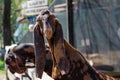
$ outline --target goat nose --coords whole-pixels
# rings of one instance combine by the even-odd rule
[[[7,58],[5,62],[7,63],[5,64],[9,64],[11,60],[10,58]]]

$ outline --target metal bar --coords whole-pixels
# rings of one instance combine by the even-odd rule
[[[73,0],[66,0],[67,4],[67,16],[68,22],[67,20],[68,32],[68,39],[70,44],[74,46],[74,28],[73,15],[73,3],[72,5]]]

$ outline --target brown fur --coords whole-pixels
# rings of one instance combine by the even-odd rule
[[[13,73],[15,73],[16,72],[21,74],[22,73],[26,72],[27,68],[28,67],[24,64],[26,64],[26,60],[34,64],[35,66],[35,60],[34,45],[32,44],[26,43],[24,44],[20,44],[16,46],[10,50],[9,51],[6,55],[5,61],[7,65],[9,70]],[[51,64],[52,66],[52,62],[50,54],[49,46],[47,44],[46,47],[46,52],[47,50],[46,55],[46,60],[47,64],[46,62],[44,71],[49,75],[51,75],[51,71],[52,67]]]
[[[69,62],[68,62],[66,57],[65,50],[63,42],[64,42],[63,36],[62,27],[57,24],[60,24],[59,21],[56,20],[55,16],[51,13],[43,11],[41,13],[43,16],[41,20],[41,16],[38,16],[37,19],[37,23],[40,23],[38,24],[40,27],[39,26],[40,30],[39,30],[41,34],[44,34],[47,39],[51,49],[52,56],[53,62],[52,77],[54,78],[59,75],[61,74],[65,74],[68,73],[69,69]],[[40,40],[37,38],[35,39],[33,40]],[[55,27],[51,27],[51,25],[53,26]],[[56,24],[51,24],[54,23]],[[41,60],[36,60],[39,61]],[[48,17],[49,15],[49,19]],[[57,25],[57,29],[56,27]],[[40,54],[39,56],[41,56]],[[44,23],[41,23],[42,22]]]
[[[120,80],[120,79],[116,79],[112,77],[106,75],[99,72],[93,67],[89,65],[89,64],[83,55],[77,50],[70,45],[67,41],[63,39],[63,36],[62,27],[58,20],[57,20],[53,14],[46,10],[42,10],[44,11],[41,11],[41,17],[39,17],[39,22],[40,20],[39,24],[41,33],[43,32],[45,35],[44,28],[48,27],[48,23],[50,24],[49,28],[51,27],[52,30],[51,31],[47,30],[52,33],[50,34],[51,35],[47,34],[46,33],[46,37],[49,43],[51,50],[53,62],[53,66],[52,77],[56,80]],[[43,20],[45,19],[46,23],[42,23],[42,19]],[[62,74],[62,71],[65,71],[65,74]],[[40,25],[41,22],[42,25]],[[49,35],[49,39],[48,37]],[[45,14],[45,17],[44,16]],[[42,26],[43,25],[45,26]],[[52,31],[54,32],[51,32]]]

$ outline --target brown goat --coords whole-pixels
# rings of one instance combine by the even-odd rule
[[[63,32],[62,27],[60,23],[56,17],[50,12],[47,10],[42,10],[41,13],[37,18],[35,26],[34,33],[35,39],[34,37],[34,42],[39,44],[41,46],[35,46],[36,50],[42,48],[40,49],[44,49],[44,45],[43,44],[44,40],[43,35],[45,35],[46,39],[47,39],[50,46],[53,63],[52,76],[55,80],[120,80],[120,79],[116,79],[112,77],[106,75],[97,71],[94,67],[90,66],[86,59],[85,58],[79,51],[74,48],[65,40],[64,40],[63,36]],[[42,63],[44,62],[38,62],[41,60],[37,60],[38,58],[38,57],[43,59],[43,61],[45,61],[44,56],[44,52],[43,50],[42,54],[39,54],[39,50],[37,54],[38,54],[40,55],[35,57],[37,57],[36,61],[39,63],[36,64]],[[42,75],[38,73],[37,74],[39,78]],[[43,73],[38,68],[38,72]],[[41,35],[36,35],[36,33],[38,33]],[[44,68],[44,65],[40,66],[43,68]],[[41,43],[40,41],[41,39],[42,41]],[[37,30],[38,29],[40,30]],[[38,37],[40,38],[37,38]]]
[[[23,73],[25,73],[27,69],[26,63],[29,62],[33,63],[34,64],[33,67],[35,66],[35,57],[34,48],[34,44],[30,43],[23,43],[25,44],[20,44],[14,47],[8,51],[5,58],[5,62],[7,66],[11,73],[12,72],[14,74],[16,72],[20,74]],[[44,71],[49,75],[51,75],[51,74],[52,70],[51,72],[52,66],[51,67],[52,63],[52,62],[50,54],[49,46],[48,45],[44,46],[46,47],[46,62]]]

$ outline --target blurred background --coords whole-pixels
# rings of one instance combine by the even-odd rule
[[[36,17],[41,9],[48,9],[55,14],[55,16],[59,19],[61,23],[63,28],[64,38],[68,41],[84,55],[88,60],[92,61],[93,66],[94,66],[99,70],[105,72],[106,72],[106,74],[118,77],[120,76],[120,14],[120,1],[118,0],[69,0],[71,1],[65,0],[0,0],[0,60],[1,58],[0,65],[0,73],[2,72],[4,75],[4,61],[5,47],[13,44],[28,43],[33,43],[33,40],[32,27],[35,23]]]

